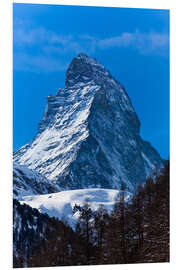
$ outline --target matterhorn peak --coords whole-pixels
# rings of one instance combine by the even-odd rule
[[[83,59],[87,61],[88,63],[88,61],[91,62],[93,61],[96,62],[98,61],[96,59],[89,56],[85,53],[82,52],[80,53],[74,58],[79,59]]]
[[[96,59],[91,57],[84,53],[79,53],[72,61],[69,66],[66,73],[66,87],[70,87],[74,85],[78,82],[84,82],[86,83],[92,80],[98,84],[102,85],[102,84],[108,77],[112,77],[108,71],[104,68],[104,66],[99,63]]]
[[[88,54],[83,53],[79,53],[76,57],[74,57],[70,64],[71,67],[71,64],[74,64],[74,62],[79,63],[86,65],[94,66],[98,66],[102,68],[104,68],[103,65],[100,64],[96,59],[92,57],[87,55]]]
[[[140,122],[133,107],[130,99],[126,91],[96,59],[90,57],[84,53],[80,53],[74,58],[70,64],[66,74],[66,85],[65,89],[59,89],[56,95],[48,97],[46,109],[44,116],[40,123],[38,132],[34,140],[14,153],[14,160],[18,163],[38,172],[62,188],[68,189],[91,188],[99,187],[119,189],[123,180],[130,191],[140,182],[144,182],[148,176],[152,173],[155,168],[162,168],[163,162],[157,151],[148,143],[142,140],[140,136]]]

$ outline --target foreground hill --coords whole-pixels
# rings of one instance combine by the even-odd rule
[[[120,192],[118,190],[106,189],[100,189],[96,188],[94,189],[86,189],[74,190],[64,191],[56,193],[44,195],[26,196],[22,197],[20,204],[26,204],[34,208],[38,209],[41,213],[45,213],[52,217],[56,217],[60,220],[66,221],[71,227],[75,228],[75,226],[79,217],[79,212],[73,211],[74,205],[83,206],[86,202],[93,211],[97,211],[97,210],[101,204],[107,212],[111,213],[117,198],[120,196]],[[130,199],[130,193],[126,193],[126,200]]]
[[[45,195],[41,196],[42,208],[39,199],[40,196],[31,196],[25,204],[14,199],[14,221],[13,225],[14,267],[30,267],[70,265],[112,264],[143,263],[169,262],[169,164],[167,163],[164,169],[156,177],[154,182],[150,177],[143,187],[139,187],[130,198],[123,193],[115,203],[113,208],[111,208],[111,202],[117,193],[117,191],[98,190],[88,190],[83,193],[77,191],[69,192],[69,191],[53,194],[54,198],[49,198]],[[50,218],[47,214],[39,213],[47,207],[51,214],[52,206],[59,211],[63,208],[66,211],[70,213],[70,220],[72,220],[72,214],[62,201],[63,197],[59,194],[64,195],[64,199],[80,203],[83,197],[86,202],[88,199],[94,211],[86,204],[80,207],[76,205],[73,209],[78,216],[75,231],[65,221],[65,223],[56,218]],[[97,210],[97,202],[105,202],[105,207],[100,206]],[[32,202],[32,207],[26,204]],[[39,211],[34,207],[39,206]]]

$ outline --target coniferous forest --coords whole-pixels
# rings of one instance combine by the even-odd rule
[[[15,199],[14,204],[13,244],[13,267],[39,267],[75,265],[121,264],[144,263],[169,262],[169,162],[167,162],[164,168],[152,178],[148,178],[145,184],[137,186],[130,200],[126,201],[124,196],[126,187],[122,185],[120,193],[122,195],[116,201],[113,210],[109,215],[105,210],[101,204],[97,211],[93,213],[87,202],[83,207],[75,204],[74,212],[79,211],[79,218],[75,231],[66,223],[55,218],[51,218],[46,214],[41,214],[37,209],[33,209],[27,205],[22,205]]]

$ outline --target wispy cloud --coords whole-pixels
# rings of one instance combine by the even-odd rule
[[[110,38],[99,40],[98,45],[100,48],[105,49],[115,47],[130,47],[135,49],[139,51],[139,53],[146,54],[154,52],[162,54],[161,53],[161,49],[168,49],[169,43],[169,35],[166,33],[148,32],[150,33],[141,33],[141,32],[137,30],[133,33],[129,33],[127,32],[123,33],[119,36],[112,37]]]
[[[75,54],[81,52],[85,52],[89,54],[94,54],[98,50],[106,50],[114,48],[124,48],[136,50],[141,54],[150,54],[154,53],[163,56],[167,55],[169,44],[169,35],[166,33],[151,32],[147,33],[143,33],[138,30],[134,32],[124,32],[117,36],[110,37],[103,39],[88,35],[75,36],[70,34],[68,35],[60,35],[53,31],[51,31],[42,27],[38,27],[28,26],[21,21],[16,20],[14,24],[14,68],[17,70],[30,70],[34,72],[51,72],[61,70],[65,70],[67,67],[67,59]],[[32,52],[36,52],[36,56]]]
[[[105,39],[99,40],[98,45],[101,48],[120,47],[126,47],[130,45],[134,42],[135,38],[134,34],[130,33],[123,33],[119,36],[112,37]]]
[[[18,27],[14,32],[14,44],[16,45],[20,45],[22,46],[30,44],[32,45],[37,44],[45,43],[45,42],[49,44],[58,44],[65,45],[72,41],[72,36],[70,35],[65,36],[61,35],[57,35],[55,32],[47,30],[44,28],[43,27],[31,29],[26,29],[22,27]]]

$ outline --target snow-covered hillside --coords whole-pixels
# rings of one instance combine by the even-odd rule
[[[95,211],[99,208],[100,205],[103,205],[105,209],[109,212],[111,212],[113,208],[114,203],[120,194],[118,190],[108,189],[100,189],[91,189],[71,190],[55,193],[44,195],[26,196],[21,199],[20,203],[25,203],[32,207],[38,209],[42,213],[47,213],[51,217],[56,217],[67,222],[71,226],[74,228],[75,225],[79,216],[79,212],[73,213],[73,207],[76,205],[82,206],[86,203],[88,203],[92,210]],[[124,199],[128,200],[130,198],[131,194],[127,192]]]

